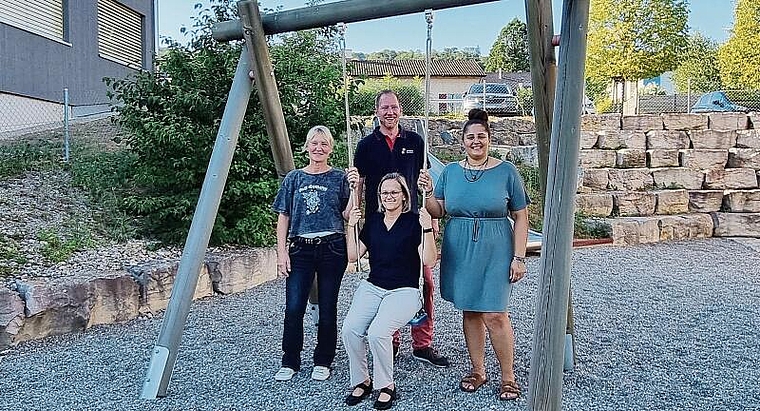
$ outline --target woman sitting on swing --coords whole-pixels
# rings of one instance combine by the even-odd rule
[[[373,386],[380,388],[380,392],[374,404],[375,409],[389,409],[396,398],[396,388],[393,378],[393,353],[392,336],[395,331],[409,322],[421,308],[419,280],[421,259],[425,265],[433,265],[438,257],[431,226],[431,217],[423,208],[418,216],[410,211],[410,191],[403,176],[397,173],[389,173],[382,178],[378,187],[379,212],[370,215],[359,235],[358,245],[351,229],[347,230],[348,259],[353,262],[369,250],[370,270],[368,278],[361,281],[356,291],[342,328],[342,337],[349,359],[351,392],[344,401],[349,405],[356,405],[372,393]],[[349,214],[349,227],[354,227],[362,216],[358,207],[354,207]],[[369,375],[367,361],[367,341],[373,356],[373,379]]]

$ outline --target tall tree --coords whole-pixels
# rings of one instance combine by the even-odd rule
[[[738,0],[735,12],[735,21],[731,36],[727,42],[718,49],[718,62],[721,78],[725,86],[729,88],[746,89],[760,89],[760,0]]]
[[[367,60],[394,60],[398,54],[395,50],[385,49],[381,51],[372,52],[367,55]]]
[[[526,71],[530,71],[529,48],[527,34],[527,24],[515,18],[502,28],[489,53],[487,60],[485,69],[492,72],[501,69],[508,72]]]
[[[688,12],[686,0],[592,0],[589,19],[586,71],[587,77],[599,79],[619,78],[625,80],[636,80],[650,78],[677,67],[687,46],[687,24]]]
[[[466,47],[461,49],[454,47],[449,48],[445,48],[441,51],[433,50],[431,53],[431,58],[437,60],[465,60],[469,59],[480,60],[480,51],[479,47]]]
[[[722,89],[722,84],[718,67],[717,56],[718,44],[713,40],[708,38],[697,32],[689,37],[687,49],[682,62],[673,72],[673,78],[676,88],[679,92],[685,92],[689,90],[696,93],[701,93]]]

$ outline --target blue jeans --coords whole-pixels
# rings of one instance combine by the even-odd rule
[[[292,242],[289,248],[291,271],[286,280],[286,304],[282,345],[283,352],[282,366],[296,370],[300,369],[304,335],[303,321],[309,293],[316,273],[317,278],[319,301],[319,318],[316,347],[313,358],[314,365],[330,367],[335,357],[337,338],[337,303],[340,286],[348,262],[345,237],[341,236],[315,245],[297,241]]]

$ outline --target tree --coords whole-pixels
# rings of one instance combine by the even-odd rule
[[[655,77],[666,71],[676,68],[687,46],[687,22],[688,14],[687,3],[683,0],[592,0],[589,19],[586,70],[587,77],[607,80],[614,78],[625,80],[636,80]]]
[[[186,236],[204,178],[241,49],[240,44],[214,42],[209,29],[213,22],[234,19],[235,3],[230,0],[214,0],[214,5],[203,11],[196,21],[191,43],[187,46],[171,44],[165,55],[158,59],[154,72],[143,71],[123,79],[108,79],[109,93],[119,114],[118,120],[125,130],[124,141],[137,158],[132,171],[133,194],[125,200],[125,208],[140,217],[149,235],[167,242],[181,242]],[[335,38],[327,30],[309,30],[281,36],[276,44],[269,46],[293,153],[300,153],[307,130],[315,124],[323,124],[335,132],[344,128],[345,118],[339,90],[343,85]],[[270,211],[278,183],[260,102],[255,91],[250,99],[211,239],[216,244],[232,243],[262,246],[274,242],[275,214]],[[305,165],[304,155],[295,155],[296,167]]]
[[[739,0],[736,7],[734,27],[730,38],[718,51],[718,62],[721,79],[726,87],[740,89],[760,89],[760,2],[756,0]]]
[[[689,37],[687,49],[682,61],[680,65],[674,70],[672,78],[678,91],[683,93],[689,91],[696,93],[702,93],[721,89],[722,87],[718,65],[717,56],[718,47],[717,42],[706,37],[700,33],[696,33]]]
[[[367,55],[367,60],[392,60],[396,59],[397,53],[396,51],[387,49],[380,51],[376,52],[372,52]]]
[[[519,19],[515,18],[503,28],[493,45],[488,56],[485,69],[492,72],[496,71],[500,69],[507,72],[530,71],[529,47],[527,36],[527,25]]]
[[[442,51],[438,51],[434,50],[431,53],[431,59],[436,60],[466,60],[470,59],[477,60],[481,60],[480,51],[479,47],[468,47],[461,49],[454,47],[450,48],[446,48]]]
[[[477,47],[469,47],[461,49],[455,47],[451,48],[446,48],[442,51],[431,50],[431,59],[436,60],[451,60],[472,59],[480,61],[480,49]],[[386,61],[393,60],[424,60],[426,57],[423,51],[417,50],[399,51],[386,49],[381,51],[369,53],[366,58],[369,60],[382,60]]]

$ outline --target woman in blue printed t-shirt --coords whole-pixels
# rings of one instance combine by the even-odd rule
[[[349,183],[345,173],[328,165],[328,159],[333,149],[334,140],[329,130],[324,126],[315,126],[308,131],[304,148],[309,158],[309,163],[306,167],[289,172],[282,183],[273,205],[274,211],[278,213],[277,229],[277,271],[286,277],[286,304],[282,344],[283,354],[281,367],[275,375],[276,381],[289,381],[300,369],[304,335],[303,322],[308,297],[316,273],[318,288],[320,317],[318,322],[317,343],[313,357],[314,366],[311,377],[321,381],[329,378],[336,350],[337,334],[337,304],[339,288],[347,265],[347,252],[344,226],[350,195]]]

